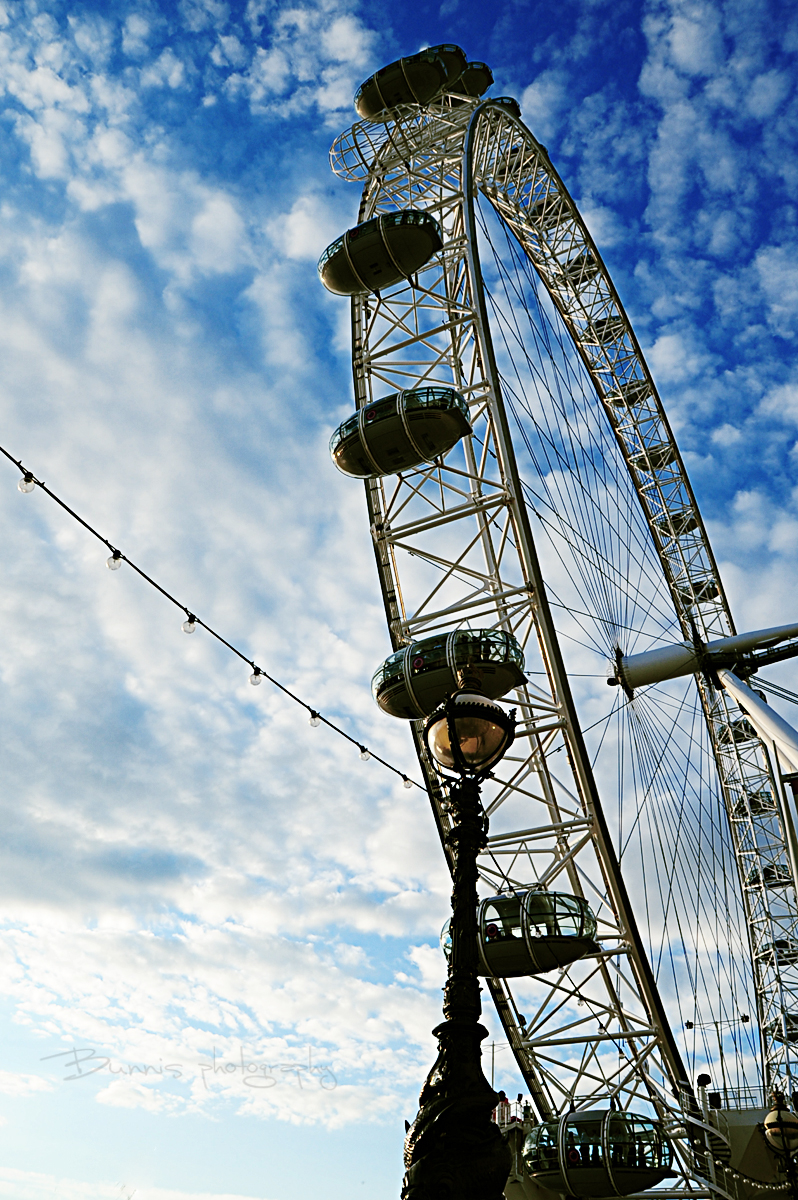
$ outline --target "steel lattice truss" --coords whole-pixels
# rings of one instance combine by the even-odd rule
[[[635,510],[658,566],[674,629],[673,640],[718,638],[734,632],[712,553],[672,434],[631,326],[586,227],[542,146],[503,104],[444,98],[425,108],[398,109],[386,124],[359,123],[337,140],[330,155],[336,174],[364,184],[359,221],[395,209],[418,208],[434,214],[444,230],[444,248],[417,276],[381,294],[352,300],[353,362],[357,407],[398,389],[435,385],[457,388],[469,401],[473,433],[441,460],[398,476],[367,481],[368,509],[393,648],[433,633],[464,627],[510,629],[524,648],[530,682],[514,698],[520,712],[518,741],[484,794],[492,832],[480,865],[486,892],[540,885],[585,896],[598,916],[601,953],[537,980],[489,981],[490,990],[541,1118],[612,1099],[624,1108],[650,1104],[678,1136],[678,1090],[687,1074],[640,936],[601,805],[549,604],[531,526],[534,497],[519,475],[490,327],[503,317],[489,297],[478,255],[478,201],[482,195],[538,274],[586,369],[636,494]],[[791,1080],[790,1047],[783,1030],[783,1013],[798,1012],[798,970],[782,947],[798,945],[798,914],[793,886],[767,886],[788,864],[771,769],[764,747],[739,724],[740,712],[722,691],[701,680],[700,700],[723,796],[743,893],[743,957],[752,956],[754,990],[762,1033],[766,1085]],[[642,578],[634,547],[622,573],[586,530],[574,529],[583,558],[617,590],[634,591]],[[445,791],[415,732],[441,835],[449,828]],[[692,1178],[705,1173],[694,1160]]]

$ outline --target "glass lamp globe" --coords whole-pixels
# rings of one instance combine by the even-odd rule
[[[467,775],[480,775],[489,771],[501,758],[514,740],[515,713],[509,713],[481,693],[470,689],[454,693],[441,708],[435,711],[428,720],[423,734],[430,754],[443,767]]]
[[[780,1096],[773,1108],[766,1116],[764,1120],[764,1130],[767,1141],[775,1150],[792,1155],[798,1148],[798,1116],[787,1108]]]

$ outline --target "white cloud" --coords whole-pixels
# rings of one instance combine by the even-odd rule
[[[690,75],[710,75],[719,66],[723,52],[719,16],[714,4],[691,1],[678,6],[672,17],[667,35],[672,61],[677,68]]]
[[[661,334],[646,353],[656,378],[664,384],[681,383],[697,378],[708,364],[708,357],[690,336],[677,332]]]
[[[110,22],[96,15],[77,17],[69,15],[68,22],[77,48],[96,68],[106,66],[113,49],[114,31]]]
[[[187,28],[193,32],[198,32],[208,28],[222,29],[229,18],[229,6],[221,0],[180,0],[180,10]]]
[[[37,1092],[52,1091],[53,1085],[46,1079],[38,1075],[22,1074],[1,1070],[0,1075],[0,1094],[12,1096],[28,1096]]]
[[[795,333],[795,324],[798,319],[798,270],[795,247],[790,245],[764,247],[757,252],[754,263],[762,290],[767,300],[769,320],[775,331],[782,337],[793,338]]]
[[[211,195],[192,221],[191,227],[193,258],[200,270],[222,273],[233,271],[244,261],[246,236],[243,222],[232,201],[224,195]]]
[[[310,194],[298,197],[289,213],[273,222],[271,226],[271,235],[276,247],[291,259],[316,261],[327,245],[343,232],[336,223],[337,212],[322,196]]]
[[[524,89],[520,97],[520,102],[525,121],[541,139],[551,138],[561,125],[567,100],[567,90],[563,73],[552,70],[545,70],[530,84]]]
[[[765,415],[774,417],[781,420],[790,420],[798,422],[798,384],[789,382],[771,388],[763,397],[759,406],[759,412]]]
[[[745,102],[748,112],[759,121],[772,117],[778,108],[782,104],[790,89],[790,80],[785,72],[773,69],[759,74],[751,81],[745,97]]]
[[[741,430],[737,427],[729,423],[724,423],[712,431],[711,438],[712,442],[717,445],[724,447],[728,447],[737,444],[741,439],[743,435]]]
[[[230,77],[227,85],[232,94],[243,92],[248,95],[253,112],[287,117],[314,107],[333,117],[349,107],[357,85],[368,72],[367,67],[377,36],[357,17],[349,13],[339,13],[323,4],[298,8],[289,8],[277,13],[272,23],[268,45],[258,48],[248,70]],[[263,10],[252,5],[247,9],[250,23],[258,24]],[[275,99],[290,91],[288,103],[278,103]]]
[[[240,66],[248,61],[249,54],[237,36],[232,34],[225,36],[221,34],[211,53],[212,61],[218,66]]]
[[[124,23],[122,34],[122,47],[125,54],[132,58],[141,58],[148,52],[148,40],[151,30],[150,23],[143,14],[134,12],[127,17]]]
[[[192,1200],[256,1200],[253,1196],[227,1192],[188,1191],[148,1186],[134,1188],[115,1182],[95,1182],[4,1167],[0,1167],[0,1195],[5,1195],[17,1200],[50,1200],[56,1195],[62,1200],[134,1200]]]
[[[177,57],[171,49],[167,47],[153,64],[142,70],[141,75],[141,83],[143,87],[162,87],[167,86],[173,89],[180,88],[186,81],[186,70],[184,62]]]

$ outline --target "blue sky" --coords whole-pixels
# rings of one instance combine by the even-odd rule
[[[629,311],[678,434],[741,629],[794,620],[798,526],[798,299],[796,181],[798,15],[788,3],[505,3],[495,17],[473,0],[435,4],[230,2],[0,5],[0,173],[0,442],[187,605],[309,701],[403,769],[414,767],[408,732],[375,711],[367,684],[388,649],[361,488],[334,472],[326,451],[330,432],[351,407],[347,305],[322,291],[315,276],[318,253],[356,218],[358,190],[332,177],[326,156],[332,139],[355,118],[350,97],[365,76],[397,56],[445,39],[492,65],[498,94],[514,94],[584,213]],[[448,906],[446,875],[427,803],[271,690],[250,688],[247,669],[202,633],[182,635],[179,614],[126,569],[106,571],[105,552],[40,493],[20,495],[12,466],[0,467],[2,845],[0,849],[0,1193],[18,1200],[304,1198],[398,1195],[403,1129],[432,1058],[443,971],[436,938]],[[102,1067],[69,1080],[69,1048]],[[514,1094],[520,1086],[499,1046],[496,1079]]]

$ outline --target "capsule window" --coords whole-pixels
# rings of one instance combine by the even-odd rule
[[[528,927],[528,933],[531,938],[560,937],[577,937],[594,938],[596,933],[596,920],[586,901],[581,898],[561,893],[553,893],[542,891],[531,891],[526,896],[525,905]]]
[[[558,1126],[554,1124],[544,1124],[538,1126],[531,1131],[524,1148],[524,1157],[527,1167],[531,1173],[557,1171],[559,1165],[558,1142]]]
[[[602,1120],[600,1118],[590,1121],[580,1121],[578,1127],[566,1130],[565,1143],[565,1157],[568,1170],[593,1167],[603,1165],[604,1159],[602,1141]]]
[[[503,898],[496,898],[485,905],[482,918],[483,936],[486,945],[509,941],[513,939],[523,940],[521,898],[514,895]]]

